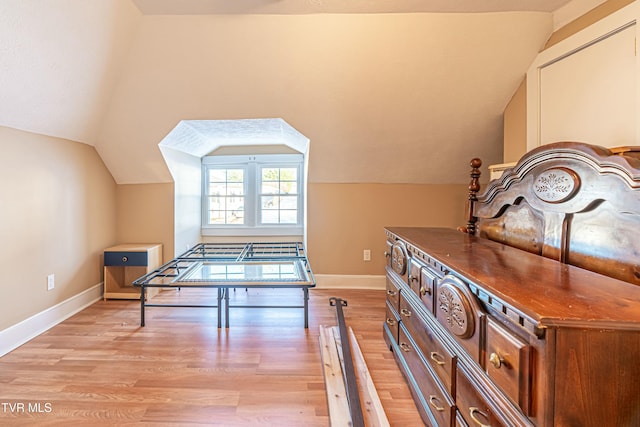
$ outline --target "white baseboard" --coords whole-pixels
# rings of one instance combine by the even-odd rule
[[[384,275],[341,275],[315,274],[316,284],[316,288],[323,289],[380,289],[384,290],[386,287],[386,280]]]
[[[100,283],[70,298],[1,331],[0,332],[0,357],[1,357],[35,337],[101,299],[103,295],[103,284]]]

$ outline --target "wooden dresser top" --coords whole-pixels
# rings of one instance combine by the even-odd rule
[[[465,280],[470,281],[493,297],[514,308],[538,323],[539,327],[568,326],[587,328],[605,328],[614,326],[618,329],[640,330],[640,286],[626,282],[489,240],[447,228],[387,227],[387,232],[400,237],[414,247],[410,251],[422,251],[449,270],[459,273]]]

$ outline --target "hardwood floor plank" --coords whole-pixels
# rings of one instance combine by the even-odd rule
[[[349,301],[344,310],[346,322],[356,336],[383,407],[392,426],[422,425],[406,384],[382,337],[385,291],[355,290],[315,290],[310,291],[309,328],[304,329],[302,309],[231,309],[230,329],[218,329],[215,309],[151,308],[147,310],[147,327],[139,327],[139,302],[111,300],[96,303],[0,359],[0,425],[65,425],[142,425],[167,426],[192,425],[247,426],[329,426],[329,420],[319,341],[319,325],[336,325],[334,307],[329,306],[329,298],[333,296]],[[300,304],[303,296],[298,291],[258,289],[246,292],[239,289],[230,296],[233,304]],[[190,289],[185,291],[162,291],[153,300],[159,303],[183,302],[216,303],[215,291]]]

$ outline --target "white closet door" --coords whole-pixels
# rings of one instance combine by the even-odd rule
[[[635,28],[632,26],[597,42],[541,69],[540,79],[541,91],[540,101],[541,115],[541,144],[559,141],[580,141],[609,146],[634,145],[637,113],[636,108]]]
[[[640,145],[638,139],[640,126],[639,83],[640,76],[636,48],[636,41],[638,30],[636,22],[637,6],[621,12],[627,12],[602,21],[549,49],[539,54],[528,74],[528,148],[559,141],[580,141],[610,147],[633,145]]]

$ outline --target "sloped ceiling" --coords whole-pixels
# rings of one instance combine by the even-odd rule
[[[0,125],[51,136],[59,137],[94,145],[105,113],[133,37],[141,16],[139,10],[128,0],[52,0],[48,1],[30,0],[0,1]]]
[[[363,14],[263,15],[160,15],[144,16],[105,119],[96,148],[119,183],[165,182],[171,180],[157,145],[181,120],[221,120],[263,118],[281,118],[310,140],[309,182],[453,183],[467,181],[469,159],[479,155],[487,164],[502,162],[502,112],[524,76],[529,65],[552,31],[551,14],[540,12],[505,12],[474,14]]]
[[[501,113],[532,60],[552,31],[553,10],[566,0],[472,0],[452,2],[448,0],[377,0],[344,2],[340,0],[244,0],[240,1],[190,0],[24,0],[0,2],[0,125],[94,145],[118,183],[170,182],[171,178],[157,145],[183,120],[215,120],[281,118],[310,139],[310,182],[463,182],[467,158],[481,155],[488,163],[501,160]],[[489,13],[423,13],[432,12],[496,11]]]
[[[144,14],[184,14],[188,15],[201,14],[295,14],[328,13],[428,13],[452,12],[461,13],[515,11],[536,11],[553,12],[571,0],[438,0],[322,0],[244,0],[240,1],[218,0],[133,0]]]

